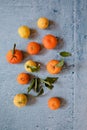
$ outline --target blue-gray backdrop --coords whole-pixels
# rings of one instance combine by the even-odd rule
[[[0,0],[0,130],[87,130],[87,76],[86,78],[87,72],[87,14],[87,0],[29,0]],[[32,59],[42,63],[43,64],[40,71],[34,74],[43,78],[51,75],[46,71],[45,66],[48,61],[52,59],[61,59],[57,53],[61,51],[68,51],[72,53],[72,56],[64,59],[70,65],[74,63],[75,67],[71,67],[69,70],[63,71],[60,75],[54,75],[59,77],[58,83],[57,81],[53,90],[51,91],[46,90],[44,96],[37,98],[31,98],[30,103],[26,107],[19,109],[13,105],[13,98],[15,94],[20,93],[25,93],[27,89],[28,85],[22,86],[17,83],[16,80],[17,75],[21,72],[26,72],[24,68],[24,64],[28,59]],[[17,43],[17,48],[26,51],[26,47],[29,41],[36,41],[42,44],[41,40],[44,35],[50,33],[56,36],[60,37],[60,46],[53,50],[49,51],[42,49],[39,55],[35,56],[28,56],[21,64],[15,65],[11,65],[6,62],[5,56],[8,50],[12,48],[14,43]],[[49,98],[55,96],[63,98],[63,103],[60,109],[56,111],[51,111],[47,106],[47,102]],[[28,40],[22,39],[18,36],[17,30],[20,25],[26,25],[30,27],[32,31],[31,37]],[[37,19],[43,15],[49,19],[51,24],[48,29],[42,30],[38,29],[37,24],[36,25]]]

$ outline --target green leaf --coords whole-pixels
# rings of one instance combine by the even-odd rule
[[[72,55],[71,53],[63,51],[64,52],[60,52],[60,55],[63,57],[68,57]]]
[[[44,80],[50,82],[51,84],[55,82],[56,80],[57,82],[58,77],[48,77]]]
[[[42,83],[44,83],[50,86],[52,84],[50,82],[43,80],[45,79],[40,79]]]
[[[47,88],[51,89],[55,86],[51,85],[58,79],[58,77],[54,78],[56,77],[47,77],[45,80],[41,79],[41,82],[44,83]]]
[[[41,88],[37,96],[39,96],[43,94],[44,93],[44,89],[42,88]]]
[[[37,78],[35,78],[35,84],[34,89],[36,93],[37,91]]]
[[[29,66],[28,64],[27,68],[30,68],[32,72],[34,72],[39,71],[40,67],[40,64],[36,65],[38,66]]]
[[[29,66],[28,64],[27,68],[30,68],[32,72],[34,72],[38,69],[37,68],[36,66]]]
[[[39,78],[35,78],[35,82],[34,91],[38,93],[40,91],[41,87],[40,86],[40,82]]]
[[[54,86],[52,84],[50,85],[45,84],[46,87],[51,90],[51,88],[52,90]]]
[[[31,88],[32,90],[35,84],[35,79],[33,79],[29,87],[28,88],[28,94],[31,90]]]
[[[40,80],[41,79],[37,78],[37,92],[39,92],[41,88],[41,85]]]
[[[63,67],[64,63],[64,60],[61,60],[57,65],[56,63],[56,67]]]

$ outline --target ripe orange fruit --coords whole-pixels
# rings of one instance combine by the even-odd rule
[[[56,97],[53,97],[49,99],[48,102],[48,107],[52,110],[56,110],[60,107],[61,103],[60,104],[60,99]]]
[[[24,26],[20,26],[18,29],[18,33],[21,38],[27,38],[25,39],[29,38],[30,34],[30,30],[28,26],[22,25]]]
[[[37,26],[41,29],[46,29],[49,25],[49,20],[45,17],[40,17],[37,22]]]
[[[20,73],[19,75],[18,73],[17,79],[18,83],[24,85],[24,84],[28,84],[30,80],[30,78],[29,74],[25,73]]]
[[[35,55],[39,53],[41,48],[40,46],[41,45],[36,42],[30,42],[29,44],[28,42],[27,48],[27,52],[32,55]]]
[[[57,45],[58,41],[56,37],[55,36],[51,34],[48,34],[44,36],[42,40],[42,42],[45,48],[48,49],[54,49]]]
[[[51,74],[57,74],[61,72],[62,68],[63,67],[59,67],[55,66],[60,62],[57,60],[53,60],[55,59],[51,60],[47,63],[46,68],[47,66],[47,71]]]
[[[20,94],[16,94],[14,97],[13,102],[15,106],[20,108],[26,106],[26,105],[28,101],[28,99],[26,95],[21,93]]]
[[[6,55],[6,59],[9,63],[14,64],[20,63],[23,59],[23,56],[22,51],[18,50],[19,49],[14,49],[14,53],[13,55],[13,50],[9,50]]]

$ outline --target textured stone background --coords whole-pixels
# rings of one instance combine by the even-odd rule
[[[0,0],[0,130],[87,130],[87,76],[86,78],[87,72],[87,14],[87,0],[29,0]],[[29,59],[33,59],[42,63],[43,65],[42,69],[37,75],[43,78],[50,75],[45,71],[44,66],[48,60],[53,59],[60,59],[57,53],[58,52],[62,51],[63,49],[72,53],[72,57],[64,59],[69,64],[75,64],[75,67],[58,75],[54,75],[59,77],[59,81],[55,85],[54,89],[51,91],[46,91],[46,95],[35,99],[31,99],[30,104],[25,107],[21,109],[16,108],[13,104],[13,99],[14,95],[18,93],[22,93],[26,92],[27,85],[23,86],[19,85],[16,81],[17,74],[24,71],[25,72],[24,66],[24,62]],[[40,43],[43,36],[49,33],[51,33],[63,39],[61,42],[61,46],[51,51],[46,51],[44,48],[39,55],[35,56],[29,56],[23,63],[16,65],[11,65],[6,62],[5,56],[8,50],[12,48],[14,43],[17,43],[17,47],[25,52],[26,46],[29,41],[36,41]],[[59,110],[55,111],[51,111],[47,106],[47,99],[53,96],[56,96],[64,98],[63,105]],[[17,33],[17,30],[19,26],[24,24],[29,26],[34,32],[30,39],[26,40],[19,37]],[[41,30],[37,28],[36,21],[40,16],[44,16],[49,18],[51,22],[49,29],[45,30]]]

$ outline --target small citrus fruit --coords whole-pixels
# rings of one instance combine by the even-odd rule
[[[18,74],[17,79],[18,83],[24,85],[24,84],[28,84],[30,80],[30,78],[29,74],[23,72],[23,73]]]
[[[41,48],[40,46],[41,45],[36,42],[30,42],[29,44],[28,42],[27,48],[27,52],[32,55],[35,55],[39,53]]]
[[[56,97],[53,97],[49,99],[48,102],[48,107],[52,110],[57,110],[60,106],[61,102],[60,104],[60,99]]]
[[[49,25],[49,20],[45,17],[40,17],[37,22],[37,26],[41,29],[46,29]]]
[[[16,94],[14,97],[13,101],[14,105],[20,108],[26,106],[26,105],[28,101],[27,96],[24,94]]]
[[[51,60],[47,63],[46,68],[47,66],[47,71],[51,74],[57,74],[61,72],[62,68],[63,67],[59,67],[55,66],[60,62],[57,60],[53,60],[55,59]]]
[[[18,33],[21,38],[27,38],[25,39],[29,38],[30,34],[30,30],[29,27],[28,27],[24,25],[25,26],[20,26],[18,29]]]
[[[56,37],[55,36],[51,34],[48,34],[44,36],[42,40],[42,42],[45,48],[48,49],[54,49],[57,45],[58,41]]]
[[[36,62],[32,60],[28,60],[24,65],[26,71],[29,72],[33,72],[34,68],[37,68],[37,63]]]
[[[11,63],[11,64],[16,64],[21,62],[23,60],[23,54],[22,51],[18,50],[18,49],[15,49],[15,47],[14,48],[13,50],[10,50],[7,52],[7,54],[6,54],[6,59],[9,63]],[[15,46],[15,45],[14,45]]]

